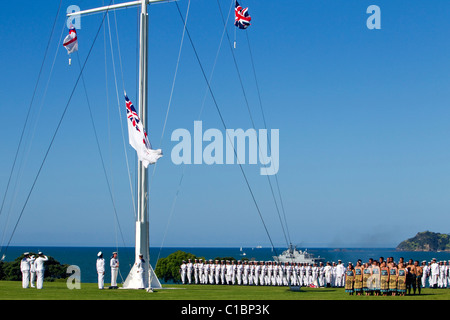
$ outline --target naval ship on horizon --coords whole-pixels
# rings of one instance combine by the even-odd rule
[[[317,263],[324,262],[325,259],[319,256],[317,257],[313,254],[307,252],[307,249],[303,250],[305,251],[298,250],[295,245],[294,247],[291,242],[287,250],[283,251],[280,255],[276,256],[273,256],[273,258],[276,262],[283,263],[288,262],[293,263],[308,263],[312,264]]]

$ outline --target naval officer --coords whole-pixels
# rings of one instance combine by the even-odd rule
[[[141,255],[140,253],[139,258],[135,263],[137,268],[136,268],[138,276],[139,285],[139,289],[145,289],[145,284],[144,280],[145,272],[145,261],[142,254]]]
[[[436,258],[433,258],[430,268],[430,275],[431,273],[430,282],[430,287],[433,288],[437,288],[438,281],[439,275],[439,270],[440,270],[439,266],[436,261]]]
[[[35,261],[35,265],[37,278],[37,286],[36,284],[37,289],[42,289],[43,287],[44,274],[45,270],[45,266],[44,265],[45,261],[48,261],[48,257],[42,254],[44,253],[40,252],[38,253],[38,257]]]
[[[346,269],[341,260],[338,260],[338,264],[336,267],[336,281],[335,286],[338,287],[344,287],[345,283],[345,275]]]
[[[118,288],[117,283],[117,279],[119,268],[119,263],[118,256],[117,252],[113,252],[113,255],[110,261],[111,273],[111,286],[110,288],[116,289]]]
[[[243,285],[247,285],[249,284],[249,280],[250,267],[246,259],[244,262],[243,272],[242,281]]]
[[[100,251],[97,255],[96,268],[98,276],[98,285],[99,289],[104,289],[104,284],[105,266],[105,261],[103,257],[103,253]]]
[[[423,274],[421,279],[422,283],[421,284],[424,289],[426,286],[427,281],[429,276],[429,267],[426,262],[427,261],[422,261],[422,266]]]
[[[186,276],[186,272],[187,266],[185,260],[183,260],[180,268],[180,272],[182,284],[185,284]]]
[[[188,259],[187,270],[187,275],[188,283],[191,284],[192,282],[193,263],[192,263],[191,259]]]
[[[34,262],[35,262],[35,257],[33,254],[30,259],[30,282],[31,288],[35,288],[36,278],[36,270]]]
[[[20,269],[22,273],[22,286],[23,288],[27,288],[29,287],[30,277],[30,262],[29,253],[27,252],[24,253],[24,257],[21,261],[20,265]]]
[[[220,277],[221,267],[218,260],[215,260],[214,270],[216,271],[214,271],[215,277],[215,283],[216,285],[220,283]]]
[[[200,265],[199,264],[198,259],[194,259],[193,267],[194,273],[194,280],[195,284],[198,284],[199,280],[199,269]]]

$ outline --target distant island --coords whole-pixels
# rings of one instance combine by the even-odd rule
[[[401,242],[396,248],[396,250],[401,251],[445,251],[450,252],[450,235],[446,234],[436,233],[428,231],[417,233],[415,237],[406,240]]]

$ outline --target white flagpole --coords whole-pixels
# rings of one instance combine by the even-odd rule
[[[145,128],[147,128],[148,121],[147,116],[148,101],[147,97],[148,93],[148,67],[147,63],[148,55],[148,19],[147,6],[149,3],[169,1],[167,0],[139,0],[120,4],[116,4],[67,14],[68,17],[128,7],[141,5],[140,28],[139,80],[139,114]],[[155,285],[153,288],[161,286],[155,275],[152,280],[152,273],[151,266],[149,262],[149,226],[148,197],[148,177],[147,170],[140,160],[138,163],[138,196],[135,238],[135,262],[139,259],[139,255],[142,254],[145,261],[145,268],[146,274],[144,277],[144,287],[152,289],[152,281]],[[135,267],[133,267],[126,280],[123,288],[134,289],[139,289],[139,283]]]
[[[145,269],[148,273],[149,267],[149,233],[148,208],[147,204],[148,196],[148,173],[142,162],[138,160],[138,205],[136,225],[135,258],[138,259],[140,254],[142,254],[145,261]],[[148,70],[147,65],[148,35],[147,30],[148,20],[147,5],[146,0],[142,0],[140,22],[140,43],[139,66],[139,114],[144,127],[147,128],[148,121],[147,114],[148,101],[147,100],[147,94]],[[148,283],[149,278],[147,274],[144,278],[144,284],[147,289]]]

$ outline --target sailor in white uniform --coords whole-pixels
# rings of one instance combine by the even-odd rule
[[[282,286],[284,281],[285,275],[285,269],[284,264],[283,262],[279,262],[277,265],[277,284],[278,286]]]
[[[232,269],[232,274],[231,279],[233,286],[236,282],[237,266],[238,265],[236,265],[234,260],[231,261]]]
[[[281,283],[280,285],[286,286],[288,285],[287,276],[287,263],[280,265],[281,273]]]
[[[288,286],[291,281],[292,271],[291,264],[286,262],[284,266],[284,271],[283,284],[284,286]]]
[[[242,283],[243,270],[244,266],[243,267],[242,261],[239,260],[238,263],[236,270],[236,280],[238,285],[241,285]]]
[[[214,270],[215,280],[215,284],[219,284],[220,282],[220,276],[221,268],[218,260],[215,260]]]
[[[114,289],[118,288],[117,283],[117,279],[119,268],[119,261],[117,256],[117,252],[113,252],[113,255],[110,261],[111,273],[111,288],[115,288]]]
[[[337,270],[336,272],[337,266],[335,262],[333,262],[332,267],[332,282],[331,282],[333,287],[337,286],[336,285],[336,278]],[[370,266],[371,268],[371,265]]]
[[[426,262],[427,261],[422,261],[422,266],[421,266],[423,271],[422,280],[421,278],[422,284],[421,282],[422,288],[423,288],[427,287],[426,286],[429,275],[429,268]]]
[[[270,261],[267,269],[269,285],[275,286],[276,284],[276,262],[274,262]]]
[[[181,265],[180,268],[180,273],[181,279],[183,286],[186,282],[186,278],[187,266],[185,260],[183,260]]]
[[[194,280],[195,284],[198,284],[199,282],[199,264],[198,259],[194,259],[193,267],[194,273]]]
[[[29,287],[30,279],[30,259],[29,254],[27,251],[25,254],[24,252],[24,257],[21,261],[20,265],[20,269],[22,273],[22,286],[23,288],[27,288]]]
[[[325,272],[323,262],[320,262],[318,269],[319,273],[318,281],[319,283],[319,287],[324,287],[325,285]]]
[[[270,261],[266,261],[265,264],[264,269],[263,267],[264,277],[264,285],[270,285],[270,276],[269,272],[271,271],[269,271],[270,265]]]
[[[435,258],[433,258],[430,268],[430,287],[432,288],[436,288],[438,283],[439,274],[439,270],[440,270],[439,266],[437,263]]]
[[[332,267],[330,263],[331,262],[327,262],[327,264],[324,268],[324,272],[325,278],[326,287],[331,287],[332,285]]]
[[[215,267],[212,260],[210,258],[209,263],[209,269],[208,276],[209,284],[214,284]]]
[[[232,266],[230,261],[228,259],[226,262],[225,271],[226,279],[226,283],[227,285],[231,285],[232,283]]]
[[[191,284],[192,282],[192,275],[194,267],[193,263],[192,263],[191,259],[188,259],[187,268],[187,274],[188,284]]]
[[[221,260],[220,271],[220,276],[221,284],[225,284],[226,267],[225,262],[224,260]]]
[[[342,264],[341,260],[338,260],[338,264],[336,267],[336,282],[335,286],[338,287],[344,287],[345,279],[345,273],[346,269],[344,265]]]
[[[443,286],[443,275],[444,273],[443,264],[441,260],[438,264],[439,268],[439,273],[437,286],[438,288],[442,288]]]
[[[450,260],[448,260],[447,271],[447,286],[450,287]]]
[[[138,259],[135,264],[138,277],[139,285],[138,289],[145,289],[145,286],[144,277],[146,273],[145,272],[145,261],[142,254],[140,254]]]
[[[206,259],[203,265],[202,279],[201,283],[204,284],[208,284],[208,280],[210,269],[210,265]]]
[[[255,286],[263,285],[265,283],[261,283],[263,279],[261,276],[262,270],[262,261],[258,262],[260,263],[256,262],[255,269],[255,276],[254,281],[253,281]]]
[[[300,286],[307,286],[307,280],[306,267],[305,263],[302,263],[300,268],[301,276]]]
[[[248,282],[248,285],[253,285],[254,281],[255,267],[255,262],[250,261],[249,264]]]
[[[98,276],[98,288],[100,289],[104,289],[104,285],[105,265],[105,259],[103,258],[103,254],[100,250],[97,255],[96,268]]]
[[[272,260],[267,262],[266,273],[266,277],[265,281],[266,285],[270,286],[271,284],[271,279],[273,272]]]
[[[203,274],[204,270],[203,265],[204,267],[203,259],[199,259],[198,262],[198,282],[199,280],[200,284],[203,284],[203,280],[204,278]]]
[[[319,271],[318,268],[317,263],[314,263],[312,267],[312,283],[316,289],[319,285],[318,280],[319,275]]]
[[[242,281],[243,285],[248,285],[249,274],[250,272],[250,267],[246,259],[244,262],[243,270]]]
[[[31,288],[35,288],[36,278],[36,270],[34,262],[35,262],[35,257],[34,255],[30,257],[30,282]]]
[[[44,253],[40,252],[38,254],[38,258],[36,258],[35,263],[36,272],[37,278],[37,283],[36,288],[38,289],[42,289],[43,287],[44,274],[45,270],[45,266],[44,265],[45,261],[48,261],[48,257],[42,254]]]
[[[439,270],[438,287],[441,288],[446,288],[447,284],[447,266],[445,261],[440,261],[439,264]]]
[[[298,286],[300,285],[300,281],[299,283],[300,277],[300,263],[294,263],[293,266],[293,274],[294,280],[293,285]]]
[[[305,286],[308,286],[312,284],[312,266],[309,264],[311,263],[307,263],[306,268],[305,266],[306,274],[306,281]]]

